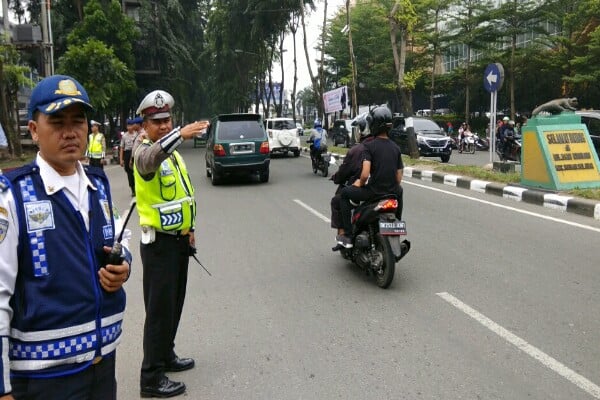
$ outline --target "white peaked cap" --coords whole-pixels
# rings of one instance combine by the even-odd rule
[[[151,119],[161,119],[171,116],[170,111],[175,102],[173,97],[168,92],[161,90],[156,90],[149,93],[141,102],[135,114],[141,115],[143,117]]]

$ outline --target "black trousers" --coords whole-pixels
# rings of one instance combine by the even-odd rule
[[[188,274],[189,252],[189,236],[174,236],[157,232],[155,243],[140,245],[140,252],[143,265],[143,291],[146,316],[144,326],[143,349],[144,354],[141,369],[140,385],[143,386],[156,384],[165,375],[165,365],[175,357],[174,342],[183,308]]]
[[[92,365],[82,371],[72,375],[45,379],[33,378],[11,378],[11,384],[13,389],[12,394],[15,400],[116,400],[117,396],[117,386],[115,376],[115,355],[114,354],[104,357],[98,364]]]
[[[340,193],[340,204],[341,226],[344,230],[345,235],[352,235],[352,227],[351,220],[353,207],[350,202],[351,200],[356,203],[373,199],[382,196],[379,194],[375,193],[367,187],[346,186]],[[395,193],[398,199],[398,208],[395,215],[401,220],[403,207],[403,189],[399,184]]]
[[[130,150],[124,150],[123,153],[123,159],[124,169],[127,175],[129,187],[130,187],[132,194],[135,193],[135,185],[133,165],[130,165],[130,164],[132,160],[132,151]]]
[[[342,227],[341,216],[341,194],[337,193],[331,200],[331,228],[338,229]]]
[[[102,160],[101,158],[89,158],[89,165],[101,168],[102,169],[103,169],[103,165]]]

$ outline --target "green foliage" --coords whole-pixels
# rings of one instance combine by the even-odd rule
[[[361,104],[385,103],[389,98],[395,95],[395,74],[390,41],[390,36],[385,4],[374,4],[370,2],[357,2],[356,6],[351,9],[351,24],[354,52],[357,64],[358,78],[357,96]],[[340,31],[346,24],[345,12],[340,12],[332,20],[327,32],[327,39],[324,52],[332,59],[327,63],[328,73],[338,78],[331,81],[343,84],[351,84],[352,74],[349,55],[348,37]]]
[[[86,89],[93,106],[99,111],[110,111],[116,104],[120,104],[120,99],[127,93],[135,90],[133,70],[128,69],[126,65],[115,56],[114,51],[101,41],[94,39],[89,39],[85,43],[74,46],[69,46],[68,50],[59,61],[57,72],[75,77]]]

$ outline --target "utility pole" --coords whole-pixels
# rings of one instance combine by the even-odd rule
[[[350,0],[346,0],[346,22],[348,37],[349,52],[352,70],[352,118],[356,117],[358,112],[357,95],[356,91],[357,79],[356,59],[354,53],[353,49],[352,32],[350,21]]]
[[[8,0],[2,0],[2,9],[3,21],[4,33],[8,33],[10,28],[9,26],[8,7]]]
[[[43,71],[45,77],[53,75],[54,71],[53,60],[53,49],[52,34],[50,20],[50,0],[41,0],[40,4],[41,8],[42,41],[42,53]]]

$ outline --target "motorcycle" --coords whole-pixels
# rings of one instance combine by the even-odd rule
[[[507,142],[496,141],[496,152],[499,157],[501,161],[514,161],[520,163],[521,161],[521,140],[520,136],[510,137]]]
[[[484,138],[479,137],[479,135],[475,134],[475,145],[476,149],[481,151],[485,151],[489,150],[489,141],[488,137]]]
[[[391,285],[395,271],[395,264],[410,251],[410,241],[405,239],[401,241],[402,237],[407,235],[406,223],[395,216],[398,208],[398,201],[395,195],[387,195],[369,202],[361,203],[354,211],[352,217],[352,241],[353,247],[347,248],[340,245],[333,248],[334,252],[339,250],[344,258],[352,261],[368,274],[374,276],[378,286],[385,289]]]
[[[475,144],[476,140],[475,139],[476,135],[474,134],[470,134],[472,135],[465,136],[463,139],[462,147],[461,152],[463,152],[473,154],[475,153]]]
[[[313,172],[315,174],[320,173],[324,177],[328,177],[328,169],[332,159],[332,155],[327,152],[327,146],[321,148],[317,151],[311,151],[311,160]]]

